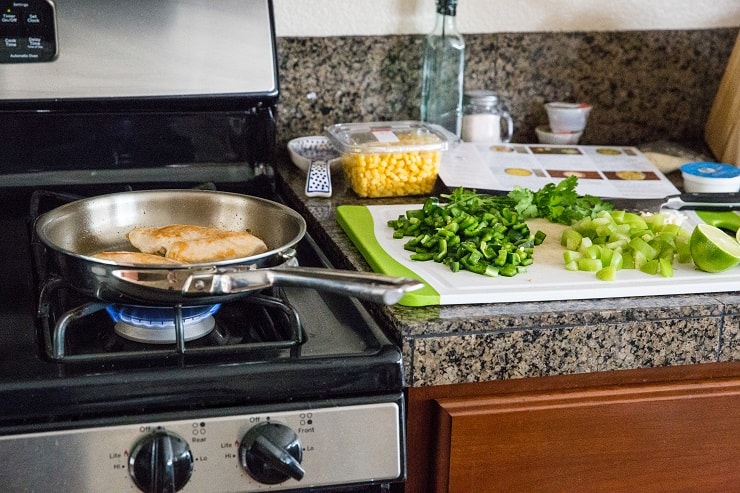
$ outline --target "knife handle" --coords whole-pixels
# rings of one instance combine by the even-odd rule
[[[698,202],[721,203],[725,203],[740,202],[740,192],[709,193],[691,193],[687,192],[680,195],[682,199],[687,202]]]
[[[684,193],[677,197],[682,203],[679,208],[686,209],[717,210],[740,210],[740,193],[736,192],[729,192],[725,193]]]

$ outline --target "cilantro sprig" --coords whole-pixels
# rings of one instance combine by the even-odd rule
[[[570,176],[556,184],[552,183],[547,184],[537,191],[517,186],[506,196],[515,202],[515,209],[523,219],[536,218],[545,218],[552,222],[569,225],[585,217],[593,217],[600,211],[613,209],[612,204],[603,201],[599,198],[591,195],[580,196],[576,191],[578,183],[576,176]]]

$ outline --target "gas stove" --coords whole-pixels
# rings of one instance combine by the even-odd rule
[[[110,305],[77,293],[35,260],[30,231],[33,216],[17,211],[23,195],[33,210],[33,197],[12,190],[13,202],[3,201],[1,224],[11,240],[0,243],[3,259],[0,270],[6,281],[0,291],[0,454],[13,458],[0,465],[0,479],[14,491],[39,491],[54,487],[59,491],[100,491],[115,484],[114,492],[137,486],[143,491],[166,491],[131,473],[156,446],[141,444],[164,432],[182,441],[192,468],[189,481],[176,491],[260,491],[260,485],[274,483],[273,490],[396,480],[403,475],[403,417],[401,356],[398,348],[389,341],[355,299],[305,288],[273,288],[241,300],[184,311],[183,318],[210,318],[204,329],[198,320],[193,335],[185,334],[182,347],[177,345],[172,308],[153,309]],[[293,430],[288,443],[297,442],[300,473],[255,472],[246,465],[243,437],[259,422]],[[329,266],[309,236],[300,245],[297,257],[302,265]],[[149,337],[115,327],[130,318],[144,320],[151,330],[165,333]],[[45,466],[51,474],[18,475],[40,453],[56,458]],[[264,483],[264,475],[276,474],[278,478]]]
[[[309,288],[273,286],[250,296],[202,306],[140,306],[110,303],[74,289],[48,259],[46,247],[34,237],[34,223],[41,214],[82,198],[126,191],[203,188],[282,201],[274,189],[275,113],[278,94],[272,6],[269,0],[139,2],[137,9],[114,2],[32,0],[3,4],[6,34],[16,41],[0,49],[0,61],[9,84],[0,97],[0,127],[10,139],[0,150],[0,372],[0,481],[4,491],[98,492],[103,491],[184,492],[269,491],[385,491],[406,476],[402,355],[355,298]],[[308,234],[297,245],[293,262],[306,267],[332,267],[320,248]]]

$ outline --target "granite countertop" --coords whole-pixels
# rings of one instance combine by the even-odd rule
[[[387,333],[403,350],[406,382],[409,387],[453,384],[517,378],[731,361],[740,361],[740,293],[727,293],[660,296],[587,300],[485,304],[420,307],[366,305]],[[284,156],[279,159],[277,185],[285,200],[306,218],[309,231],[337,268],[371,271],[370,267],[336,221],[336,206],[344,204],[412,203],[414,198],[360,199],[354,194],[342,176],[333,176],[334,195],[330,198],[307,198],[304,194],[305,176]]]

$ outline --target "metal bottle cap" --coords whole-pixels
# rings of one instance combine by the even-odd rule
[[[457,0],[437,0],[437,13],[440,14],[450,16],[455,16],[456,14]]]
[[[488,90],[470,90],[465,92],[463,97],[464,101],[463,102],[464,104],[471,103],[475,102],[481,104],[494,104],[498,102],[499,98],[498,94],[496,92]]]

